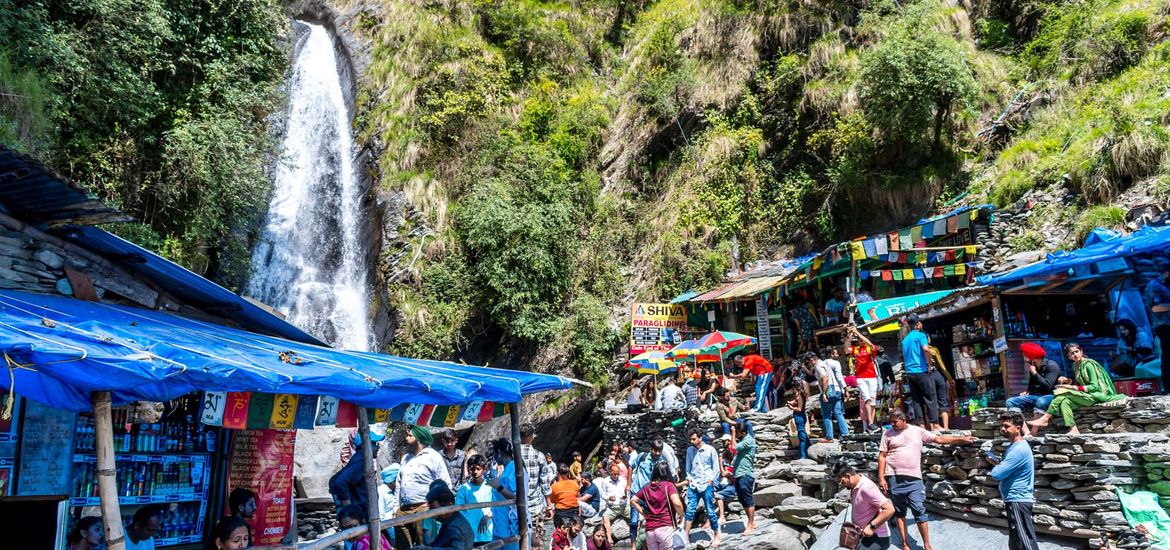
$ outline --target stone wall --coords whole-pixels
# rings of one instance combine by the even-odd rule
[[[652,441],[660,437],[678,452],[680,464],[684,461],[688,439],[688,432],[693,428],[697,428],[707,435],[709,440],[713,440],[723,433],[715,410],[708,407],[695,407],[673,411],[649,411],[631,414],[614,410],[604,411],[602,426],[602,449],[611,449],[613,444],[628,441],[640,452],[648,450]],[[789,447],[788,422],[792,413],[786,408],[771,411],[767,413],[743,412],[741,416],[752,423],[759,448],[755,464],[762,465],[777,460],[789,460],[797,457],[799,452]],[[672,424],[681,419],[678,427]]]

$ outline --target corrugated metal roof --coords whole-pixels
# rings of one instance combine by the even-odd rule
[[[763,277],[753,278],[742,281],[735,287],[726,292],[719,297],[720,300],[725,300],[741,298],[748,298],[777,286],[784,278],[780,276]]]
[[[724,293],[730,290],[739,284],[738,280],[732,282],[724,283],[714,289],[703,294],[698,295],[690,300],[692,302],[696,302],[713,301],[719,298]]]
[[[34,224],[56,225],[65,223],[90,224],[132,221],[132,217],[106,205],[85,191],[78,185],[29,156],[0,145],[0,208],[22,221]]]
[[[68,241],[73,242],[107,258],[153,282],[190,306],[236,322],[243,328],[250,331],[315,345],[327,345],[311,335],[227,289],[148,250],[96,227],[82,226],[66,226],[51,230],[54,234]]]

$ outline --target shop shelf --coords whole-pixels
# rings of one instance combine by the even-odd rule
[[[118,500],[121,505],[139,505],[184,502],[201,502],[204,500],[201,494],[175,494],[171,495],[139,496],[120,496]],[[74,497],[69,500],[71,507],[86,506],[100,506],[100,497]]]

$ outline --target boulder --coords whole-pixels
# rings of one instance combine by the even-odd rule
[[[720,547],[725,548],[732,548],[738,550],[804,550],[805,546],[800,532],[793,528],[776,521],[757,519],[757,529],[752,534],[743,534],[741,529],[735,529],[739,526],[732,525],[722,538]]]
[[[837,442],[832,442],[830,443],[816,443],[811,445],[808,449],[808,454],[809,458],[819,463],[824,463],[830,454],[833,454],[841,452],[841,445]]]
[[[754,498],[758,508],[769,508],[779,506],[785,499],[802,494],[801,486],[792,483],[781,483],[757,490],[754,494]]]

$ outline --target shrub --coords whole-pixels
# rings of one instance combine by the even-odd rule
[[[620,343],[622,337],[606,323],[611,312],[601,301],[589,294],[583,294],[576,297],[570,304],[568,318],[565,328],[569,344],[571,365],[575,374],[598,387],[604,387],[608,381],[608,374],[613,352]]]
[[[1149,7],[1141,3],[1126,2],[1122,0],[1086,0],[1047,6],[1038,35],[1023,48],[1022,57],[1035,76],[1058,75],[1080,84],[1114,75],[1138,62],[1148,49]]]
[[[1124,228],[1126,221],[1126,211],[1121,207],[1106,205],[1099,205],[1085,209],[1077,219],[1074,228],[1074,233],[1077,243],[1082,243],[1094,228],[1119,229]]]

